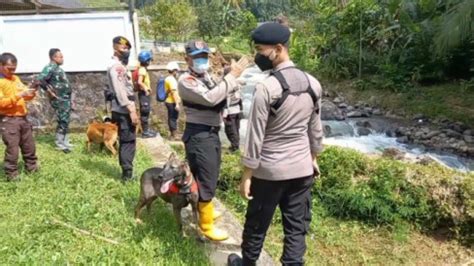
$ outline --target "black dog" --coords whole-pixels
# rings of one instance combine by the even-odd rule
[[[176,155],[172,153],[167,162],[163,168],[151,168],[146,170],[141,177],[141,190],[139,200],[135,210],[135,218],[137,223],[142,223],[139,217],[142,209],[146,205],[148,210],[150,210],[151,204],[157,197],[161,197],[164,201],[172,204],[174,214],[180,231],[182,234],[182,224],[181,209],[191,204],[195,224],[198,225],[198,191],[197,184],[191,172],[188,164],[178,159]]]

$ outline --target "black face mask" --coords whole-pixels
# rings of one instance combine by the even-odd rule
[[[255,56],[254,60],[256,64],[261,70],[262,71],[264,71],[272,69],[273,67],[272,61],[270,60],[268,56],[265,56],[259,53],[258,52]]]
[[[130,52],[131,51],[128,51],[124,52],[120,52],[120,55],[118,57],[121,62],[125,65],[127,65],[129,60]]]

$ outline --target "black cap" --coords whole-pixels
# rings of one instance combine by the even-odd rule
[[[186,54],[193,56],[194,55],[202,53],[210,53],[210,51],[208,45],[208,44],[203,41],[195,40],[188,42],[185,47]]]
[[[288,27],[283,25],[279,23],[272,22],[268,22],[263,24],[258,27],[252,32],[251,37],[255,44],[273,45],[280,44],[284,44],[288,42],[290,38],[291,33]]]
[[[128,39],[122,36],[115,36],[117,37],[113,38],[113,44],[118,44],[127,45],[129,49],[132,47],[132,46]]]

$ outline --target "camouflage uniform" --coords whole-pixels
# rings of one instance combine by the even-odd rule
[[[58,98],[51,98],[50,102],[52,107],[55,111],[57,118],[57,123],[58,123],[56,132],[65,135],[68,133],[68,129],[70,120],[71,106],[71,98],[72,90],[69,82],[65,73],[62,68],[58,65],[52,62],[45,67],[44,68],[38,78],[41,83],[42,87],[45,88],[49,85],[52,87],[52,91],[55,93]]]

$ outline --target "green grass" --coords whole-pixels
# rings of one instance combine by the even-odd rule
[[[474,100],[474,89],[466,84],[458,83],[453,83],[422,87],[420,86],[412,88],[405,92],[396,93],[386,90],[380,90],[376,88],[368,88],[364,90],[357,90],[350,80],[343,82],[323,82],[324,89],[342,93],[352,103],[359,101],[364,101],[381,107],[399,114],[403,113],[409,117],[421,113],[432,119],[441,118],[446,118],[453,121],[460,121],[472,127],[474,126],[474,110],[473,106]]]
[[[399,163],[379,159],[373,160],[350,150],[335,148],[328,148],[320,159],[322,176],[313,189],[313,200],[311,229],[307,238],[307,252],[305,258],[308,265],[352,265],[365,264],[388,265],[435,265],[458,264],[468,261],[474,254],[469,248],[454,240],[447,239],[443,231],[427,231],[420,227],[423,223],[418,224],[403,220],[392,223],[377,223],[372,216],[361,217],[359,211],[367,207],[362,204],[347,206],[341,202],[339,209],[351,212],[343,216],[334,211],[335,207],[327,197],[350,197],[367,202],[375,198],[358,197],[362,192],[356,194],[357,184],[368,181],[374,182],[375,173],[380,174],[380,169],[386,167],[392,168],[393,164]],[[432,165],[430,166],[415,166],[405,173],[411,176],[414,186],[425,186],[433,196],[443,195],[440,204],[443,209],[438,215],[448,215],[453,199],[457,200],[459,196],[450,191],[453,185],[447,181],[453,172]],[[241,168],[239,164],[239,156],[235,154],[224,154],[218,195],[243,223],[247,202],[238,195],[238,181],[241,175]],[[281,256],[283,233],[279,211],[277,211],[265,242],[265,248],[275,260]],[[388,195],[384,196],[380,191],[378,206],[373,209],[380,208],[385,204],[393,204]],[[323,187],[320,182],[333,181],[337,176],[342,176],[335,187]],[[463,175],[463,177],[470,180],[469,184],[474,184],[474,175]],[[343,175],[349,176],[353,185],[346,184]],[[466,207],[467,213],[471,213],[472,203]],[[400,207],[404,199],[400,192]],[[446,180],[438,180],[442,176],[446,176]],[[383,183],[390,183],[387,178]],[[364,187],[369,192],[373,189]],[[361,170],[359,163],[364,165]],[[413,189],[405,186],[406,190]],[[436,188],[443,188],[439,192]]]
[[[97,147],[91,155],[85,151],[83,135],[74,135],[73,139],[76,147],[73,153],[66,155],[54,149],[52,136],[37,136],[37,152],[41,166],[40,172],[29,175],[22,174],[21,182],[6,182],[4,176],[0,182],[0,258],[2,264],[16,265],[21,264],[100,264],[189,265],[209,265],[209,260],[205,251],[193,237],[183,238],[178,233],[172,212],[159,200],[154,203],[151,213],[143,212],[142,217],[145,223],[137,226],[132,215],[139,193],[139,184],[137,180],[124,184],[119,180],[120,170],[117,159],[105,152],[99,152]],[[88,235],[77,233],[70,229],[53,223],[54,218],[76,227],[119,242],[117,246]],[[143,149],[139,149],[135,161],[135,173],[139,174],[152,165],[151,158]],[[0,150],[3,154],[3,144]]]

